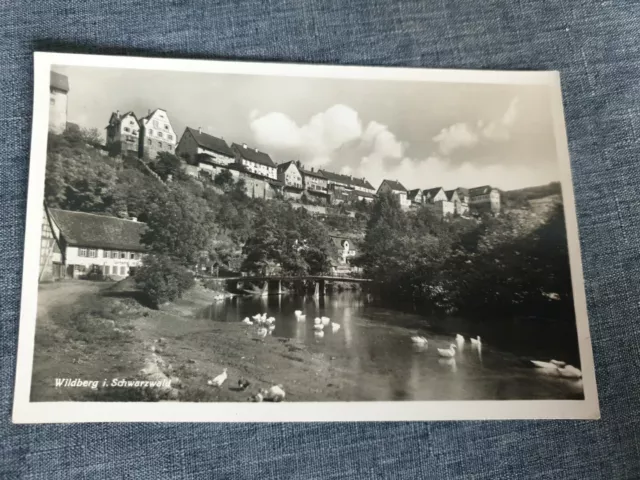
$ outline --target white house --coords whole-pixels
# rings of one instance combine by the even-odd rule
[[[347,190],[352,190],[366,192],[373,194],[376,192],[375,188],[364,178],[360,178],[347,175],[339,174],[325,170],[318,170],[327,180],[328,188],[334,191],[338,189]]]
[[[43,219],[40,261],[40,279],[46,279],[67,277],[71,278],[80,277],[91,272],[99,272],[108,277],[115,279],[122,279],[134,273],[136,268],[140,266],[145,250],[140,238],[146,229],[145,223],[103,215],[63,210],[45,207]]]
[[[399,200],[401,207],[405,209],[411,207],[411,202],[407,196],[408,191],[401,183],[395,180],[384,179],[378,189],[378,195],[383,192],[390,192],[397,196]]]
[[[149,112],[147,116],[141,118],[139,122],[140,129],[139,157],[152,160],[161,152],[165,152],[174,153],[177,140],[176,136],[166,111],[158,108]]]
[[[469,206],[474,209],[479,210],[487,210],[496,213],[500,211],[501,205],[501,198],[500,191],[497,189],[488,185],[472,188],[468,190],[469,198]]]
[[[235,163],[235,155],[224,139],[202,132],[201,128],[195,129],[187,127],[184,132],[175,150],[175,154],[184,159],[189,165],[199,166],[199,164],[219,165],[223,166]]]
[[[132,111],[121,114],[117,111],[111,114],[106,130],[106,147],[110,155],[117,155],[129,153],[137,157],[139,148],[139,131],[140,129],[138,120]]]
[[[248,147],[245,143],[241,145],[234,143],[231,147],[235,154],[236,162],[244,167],[248,171],[254,174],[272,179],[277,181],[277,167],[269,155],[256,149]]]

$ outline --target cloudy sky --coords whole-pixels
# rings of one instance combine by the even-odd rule
[[[269,153],[277,164],[297,158],[308,166],[367,178],[376,188],[384,177],[401,181],[406,188],[467,187],[488,184],[505,189],[544,184],[558,179],[552,121],[547,87],[441,83],[235,75],[146,71],[108,68],[57,66],[52,70],[67,74],[70,83],[68,120],[86,128],[96,128],[103,133],[111,112],[132,110],[141,117],[150,109],[164,108],[178,136],[189,126],[223,138],[229,142],[246,143]]]

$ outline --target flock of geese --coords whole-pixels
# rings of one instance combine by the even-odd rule
[[[263,338],[271,334],[275,328],[275,317],[267,317],[266,313],[258,314],[251,317],[252,318],[246,317],[240,322],[245,325],[257,325],[258,327],[256,332],[257,336]],[[325,335],[324,330],[328,327],[334,333],[338,332],[342,326],[338,323],[332,322],[330,318],[325,316],[314,318],[314,336],[317,338],[321,338]],[[296,310],[294,313],[297,321],[302,322],[306,321],[306,315],[300,310]]]
[[[254,402],[270,401],[273,402],[280,402],[284,400],[286,395],[283,387],[280,383],[279,385],[274,385],[267,389],[260,389],[253,395],[249,397],[249,401]],[[224,384],[228,377],[227,368],[224,368],[222,373],[212,379],[207,381],[207,385],[219,388]],[[238,386],[235,391],[245,391],[251,384],[248,380],[241,378],[237,381]]]
[[[542,373],[572,379],[578,379],[582,378],[582,372],[577,368],[562,361],[552,359],[551,361],[529,360],[534,367],[539,368]],[[460,349],[466,342],[465,337],[458,333],[455,338],[455,343],[451,343],[448,348],[437,348],[439,356],[448,359],[454,359],[456,355],[456,351]],[[412,343],[418,347],[426,347],[428,344],[428,339],[420,335],[415,335],[411,337]],[[483,347],[480,336],[469,339],[472,347],[479,350]]]

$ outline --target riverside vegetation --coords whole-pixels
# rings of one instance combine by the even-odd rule
[[[98,133],[71,127],[62,135],[49,134],[45,199],[51,207],[117,216],[136,217],[147,224],[148,229],[142,240],[149,252],[135,278],[154,305],[177,299],[193,286],[193,271],[199,264],[240,265],[244,272],[263,273],[277,269],[283,273],[296,275],[328,273],[335,253],[329,234],[338,230],[365,237],[356,263],[380,285],[381,299],[388,302],[406,302],[428,312],[486,314],[489,318],[509,315],[540,316],[573,322],[573,305],[563,208],[558,184],[503,193],[505,212],[498,217],[441,219],[427,206],[407,212],[403,211],[394,195],[382,194],[369,206],[361,202],[338,208],[356,210],[356,218],[333,216],[320,220],[302,209],[296,210],[285,199],[263,200],[246,197],[243,180],[235,181],[228,172],[209,180],[196,180],[182,173],[180,158],[164,152],[146,165],[136,158],[110,158],[97,148]]]

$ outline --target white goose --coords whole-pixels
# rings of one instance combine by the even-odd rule
[[[329,317],[324,316],[320,318],[323,325],[328,326],[331,321]]]
[[[266,319],[266,323],[269,325],[273,325],[274,324],[276,320],[275,317],[270,317]]]
[[[306,315],[302,314],[298,315],[296,315],[296,318],[298,322],[305,321],[306,319]]]
[[[542,361],[538,360],[531,360],[531,363],[538,368],[550,370],[554,370],[554,371],[558,369],[558,367],[555,363]]]
[[[246,325],[253,325],[253,322],[248,318],[250,317],[246,317],[242,320],[241,324],[242,323]]]
[[[300,316],[302,313],[302,311],[300,310],[295,310],[294,314],[297,316]]]
[[[227,368],[224,368],[223,372],[219,375],[217,376],[213,379],[208,381],[208,385],[212,386],[219,387],[226,381],[227,377]]]
[[[439,348],[437,349],[440,356],[446,358],[453,358],[455,355],[455,351],[457,347],[455,344],[450,344],[449,348],[443,349],[444,348]]]
[[[314,331],[314,336],[317,338],[323,338],[325,334],[324,331],[320,330],[321,331]]]
[[[574,379],[578,379],[582,378],[582,371],[577,368],[570,365],[566,365],[565,367],[559,368],[558,367],[558,372],[561,377]]]
[[[566,362],[562,361],[560,361],[552,359],[550,362],[551,363],[560,368],[567,366]]]
[[[278,384],[280,385],[275,385],[271,387],[267,390],[263,392],[263,396],[265,400],[273,402],[280,402],[284,400],[286,395],[282,385]]]
[[[472,347],[473,346],[477,346],[477,347],[481,346],[481,337],[479,336],[475,337],[477,338],[472,338],[470,339]]]
[[[314,320],[314,324],[317,325],[322,324],[322,320],[318,317],[315,317]]]
[[[256,334],[258,337],[262,337],[263,338],[267,336],[268,332],[267,328],[261,327],[257,329]]]
[[[254,321],[259,322],[261,319],[261,315],[259,314],[257,314],[251,317]]]
[[[412,343],[419,346],[423,346],[427,344],[428,342],[427,338],[420,336],[416,335],[411,337]]]
[[[332,332],[335,333],[339,331],[341,327],[341,325],[337,323],[333,322],[331,324]]]
[[[461,334],[457,334],[456,337],[456,342],[459,344],[463,344],[465,343],[465,339]]]
[[[314,329],[317,331],[322,331],[324,329],[324,325],[320,324],[314,324]]]

